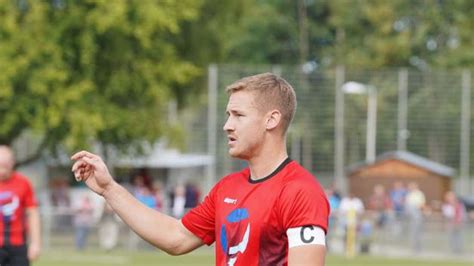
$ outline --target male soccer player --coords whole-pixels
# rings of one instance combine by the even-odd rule
[[[123,220],[135,231],[146,240],[163,250],[174,255],[184,254],[204,244],[210,245],[215,242],[216,265],[324,265],[325,249],[325,235],[327,228],[329,209],[325,194],[314,177],[296,162],[288,158],[286,146],[286,133],[296,109],[296,99],[294,90],[285,80],[271,73],[267,73],[244,78],[235,82],[227,88],[229,99],[226,112],[228,117],[223,129],[228,135],[229,154],[233,157],[246,160],[249,166],[239,172],[230,174],[221,179],[212,189],[202,203],[178,220],[147,208],[139,203],[132,195],[114,181],[101,158],[84,150],[71,156],[75,162],[72,169],[77,180],[83,181],[95,192],[102,195]]]
[[[40,218],[33,189],[28,179],[19,173],[13,170],[15,163],[14,155],[12,151],[8,146],[0,145],[0,265],[19,266],[28,266],[30,260],[34,260],[39,256],[40,250]]]

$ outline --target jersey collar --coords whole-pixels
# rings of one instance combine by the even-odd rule
[[[248,182],[254,184],[260,183],[265,181],[269,179],[277,174],[288,164],[292,161],[289,157],[288,157],[270,174],[267,176],[263,178],[256,180],[251,179],[250,175],[250,171],[249,170]]]

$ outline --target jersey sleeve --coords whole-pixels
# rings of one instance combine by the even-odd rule
[[[24,182],[25,189],[24,202],[25,209],[26,208],[37,207],[38,205],[38,203],[35,196],[34,190],[30,182],[26,180]]]
[[[210,245],[215,241],[215,199],[217,187],[216,185],[211,191],[205,198],[204,201],[194,208],[189,211],[181,220],[182,224],[191,232],[202,240],[205,244]]]
[[[296,227],[311,225],[321,227],[327,234],[329,210],[329,204],[325,194],[321,187],[316,182],[305,182],[293,181],[285,187],[280,198],[280,212],[282,224],[285,230]]]

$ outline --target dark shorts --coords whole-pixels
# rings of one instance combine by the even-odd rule
[[[26,245],[21,245],[23,246],[12,246],[0,247],[0,266],[29,266],[29,262],[27,256],[27,249]]]

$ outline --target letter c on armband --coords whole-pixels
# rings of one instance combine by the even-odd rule
[[[309,239],[306,239],[305,236],[305,230],[308,229],[312,231],[314,230],[314,227],[310,225],[305,226],[301,227],[300,233],[300,237],[302,242],[307,244],[313,242],[315,237],[310,234],[310,235]]]
[[[306,225],[304,226],[290,228],[287,230],[287,234],[289,246],[289,248],[306,245],[313,245],[311,244],[321,245],[325,246],[325,234],[324,230],[320,227],[312,225]]]

